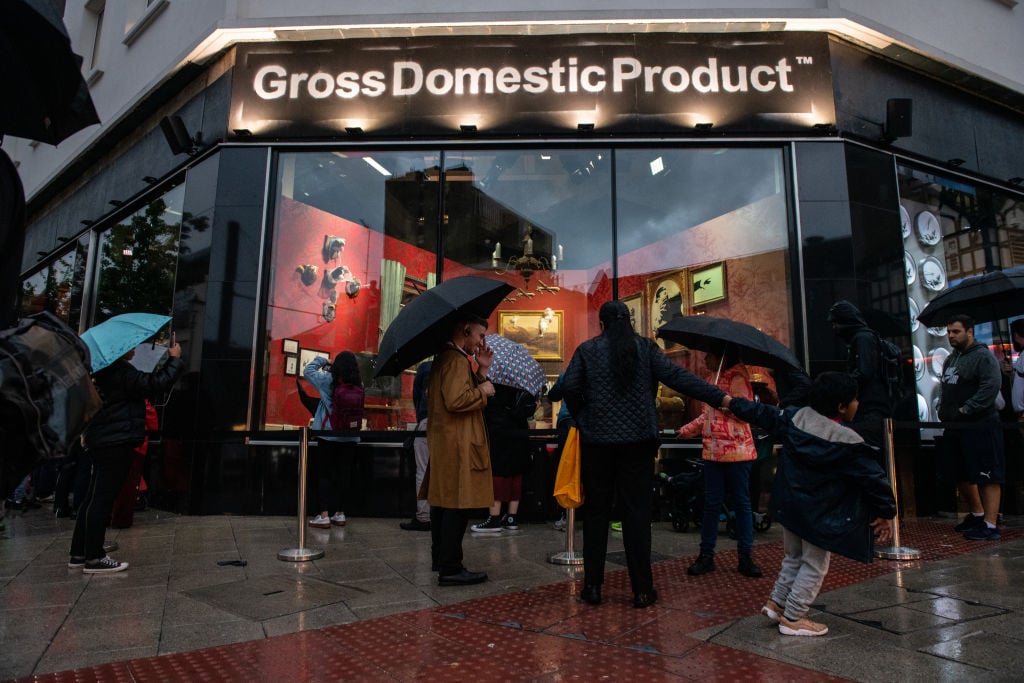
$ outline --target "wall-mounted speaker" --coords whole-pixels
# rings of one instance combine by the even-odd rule
[[[912,136],[913,132],[912,117],[912,99],[906,98],[893,98],[887,100],[885,131],[885,137],[890,140]]]
[[[184,124],[180,116],[175,115],[173,116],[166,116],[161,119],[160,126],[164,136],[173,154],[191,153],[194,147],[194,143],[192,138]]]

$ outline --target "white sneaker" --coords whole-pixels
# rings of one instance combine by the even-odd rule
[[[346,517],[344,513],[337,513],[330,518],[330,523],[337,526],[345,526],[347,522]]]
[[[792,621],[781,615],[779,622],[779,632],[784,635],[797,636],[807,636],[809,637],[822,636],[828,633],[828,627],[824,624],[814,622],[805,617]]]
[[[316,517],[312,518],[309,522],[309,526],[325,529],[330,528],[331,524],[331,519],[323,515],[318,514]]]

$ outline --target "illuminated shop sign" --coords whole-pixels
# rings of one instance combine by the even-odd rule
[[[559,133],[583,128],[621,132],[651,132],[680,130],[791,131],[835,122],[827,37],[816,33],[745,33],[741,34],[660,34],[480,37],[360,40],[239,46],[234,75],[230,129],[275,136],[311,136],[358,131],[373,135],[449,134],[470,125],[483,134]]]

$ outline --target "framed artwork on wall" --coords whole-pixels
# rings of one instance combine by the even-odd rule
[[[663,325],[674,319],[688,314],[688,290],[690,281],[685,268],[674,271],[667,271],[648,278],[646,285],[645,307],[647,316],[644,335],[656,340],[664,350],[678,345],[656,338],[657,330]]]
[[[329,360],[330,356],[329,352],[302,348],[298,358],[298,374],[302,374],[306,365],[316,357],[322,357]]]
[[[292,339],[282,339],[282,350],[284,354],[299,354],[299,344],[298,340]]]
[[[285,375],[294,376],[298,374],[298,357],[295,355],[287,355],[285,358],[284,371]]]
[[[714,265],[691,271],[691,277],[693,300],[693,306],[698,306],[717,301],[724,300],[727,295],[725,262],[720,262]]]
[[[534,358],[539,361],[561,361],[564,353],[563,311],[554,311],[550,308],[540,311],[499,311],[499,320],[498,331],[501,335],[526,347]]]
[[[621,301],[626,305],[629,310],[631,323],[635,331],[639,334],[644,335],[646,328],[644,314],[644,295],[642,291],[639,291],[634,294],[622,298]]]

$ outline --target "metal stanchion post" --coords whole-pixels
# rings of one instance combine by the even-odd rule
[[[561,552],[555,553],[548,558],[548,561],[553,564],[575,566],[583,564],[583,554],[575,551],[575,508],[568,508],[565,530],[566,536],[566,549]]]
[[[901,546],[899,519],[899,500],[895,466],[893,425],[891,418],[885,418],[883,425],[883,449],[885,457],[887,473],[892,487],[894,497],[896,501],[896,515],[893,520],[892,546],[876,547],[874,551],[875,557],[893,560],[909,560],[920,559],[922,553],[917,549]]]
[[[306,526],[305,522],[306,500],[306,484],[308,465],[308,452],[309,432],[308,427],[304,426],[301,429],[298,468],[298,547],[284,549],[278,552],[278,559],[283,561],[302,562],[318,559],[324,556],[324,550],[317,548],[305,548],[305,541]]]

